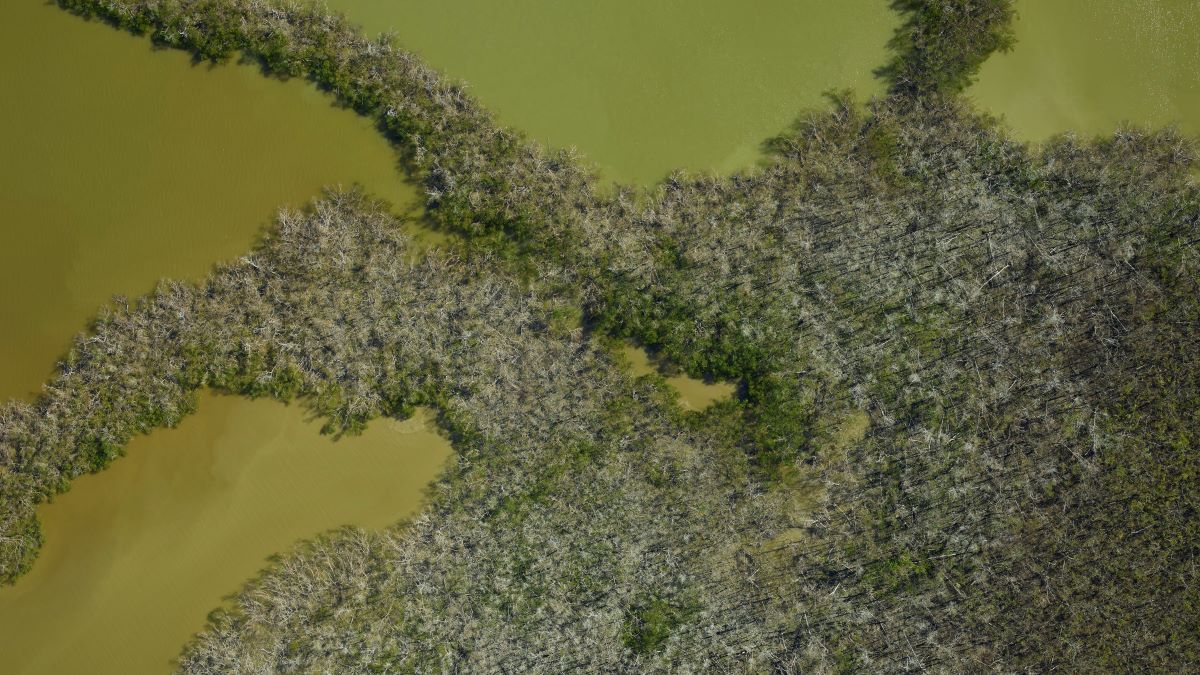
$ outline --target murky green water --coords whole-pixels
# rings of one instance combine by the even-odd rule
[[[0,113],[0,326],[0,398],[32,395],[90,315],[115,294],[139,295],[161,277],[200,277],[215,262],[242,254],[281,203],[302,204],[326,184],[362,183],[372,192],[401,203],[413,198],[395,173],[393,154],[367,121],[337,109],[308,85],[267,80],[251,67],[192,67],[184,53],[152,50],[148,42],[75,18],[40,0],[13,0],[0,23],[0,78],[6,89]],[[555,146],[577,145],[616,178],[649,181],[676,167],[728,170],[753,164],[762,139],[783,129],[805,106],[820,105],[822,90],[842,86],[879,90],[869,71],[883,59],[883,46],[894,21],[880,0],[772,0],[755,3],[753,10],[713,0],[642,3],[624,0],[591,3],[375,0],[335,0],[331,4],[375,31],[399,27],[401,41],[453,76],[471,81],[474,92],[504,120]]]
[[[15,0],[4,4],[0,33],[0,294],[0,398],[31,395],[47,377],[72,337],[113,294],[141,295],[160,277],[201,278],[215,262],[244,254],[280,205],[306,203],[325,185],[359,183],[405,210],[413,207],[415,191],[403,184],[392,151],[367,120],[331,106],[327,98],[303,83],[270,81],[250,66],[193,67],[184,53],[153,50],[149,42],[76,18],[38,0]],[[332,444],[296,407],[209,396],[182,426],[133,441],[128,455],[101,474],[79,478],[68,493],[40,510],[47,542],[31,572],[11,588],[0,588],[0,673],[152,673],[169,671],[169,661],[215,606],[266,564],[266,557],[329,528],[351,523],[378,529],[416,510],[426,486],[450,455],[448,443],[427,430],[403,434],[378,421],[365,436]]]
[[[667,383],[678,395],[678,402],[685,410],[702,410],[716,401],[733,397],[737,388],[735,384],[728,382],[707,382],[690,377],[684,374],[674,374],[665,377]],[[652,359],[644,349],[634,345],[626,345],[621,351],[622,356],[629,362],[631,372],[636,376],[659,373],[661,364]]]
[[[78,478],[70,491],[39,510],[47,541],[31,572],[11,587],[0,588],[0,672],[19,674],[132,674],[165,672],[188,638],[203,627],[207,613],[267,564],[268,557],[322,531],[348,524],[382,529],[417,510],[425,488],[450,457],[450,446],[420,416],[405,422],[378,420],[361,436],[332,442],[299,407],[209,394],[202,398],[198,412],[176,428],[133,440],[124,457],[102,473]]]
[[[1195,0],[1018,0],[1017,45],[1013,52],[993,57],[984,66],[971,95],[985,109],[1002,115],[1022,137],[1038,140],[1068,129],[1086,135],[1109,133],[1123,121],[1157,125],[1178,123],[1185,132],[1200,136],[1200,3]]]
[[[752,166],[760,156],[761,141],[786,129],[804,108],[826,105],[821,93],[832,88],[854,87],[864,98],[883,89],[871,72],[886,60],[885,46],[897,22],[886,0],[593,0],[328,0],[329,7],[341,10],[372,33],[394,31],[400,44],[419,53],[433,66],[469,84],[473,93],[505,123],[524,129],[539,140],[556,147],[576,147],[614,179],[649,183],[677,168],[728,171]]]
[[[154,52],[147,41],[79,20],[37,0],[16,0],[0,22],[0,78],[6,89],[0,120],[0,398],[31,395],[49,373],[71,338],[112,294],[140,295],[162,276],[200,278],[215,262],[243,254],[280,204],[302,204],[326,184],[356,182],[408,209],[414,197],[395,171],[392,152],[366,120],[336,109],[308,85],[267,80],[250,66],[196,67],[180,52]],[[162,673],[207,613],[264,565],[267,557],[321,531],[347,523],[382,528],[418,508],[423,488],[451,454],[446,442],[420,425],[409,434],[378,421],[365,436],[333,445],[296,408],[206,395],[197,416],[131,444],[128,455],[101,474],[80,478],[69,492],[39,511],[48,541],[30,573],[11,588],[0,589],[0,671],[20,673]],[[675,167],[728,170],[753,164],[762,139],[783,129],[803,106],[821,105],[820,91],[838,85],[876,91],[870,69],[880,62],[891,21],[879,0],[768,2],[752,11],[713,1],[646,3],[388,3],[342,0],[336,4],[376,30],[402,24],[402,40],[455,77],[465,78],[502,119],[555,146],[578,145],[615,178],[650,182]],[[710,385],[672,377],[685,406],[699,408],[733,391],[730,385]]]
[[[37,391],[74,336],[113,294],[141,295],[163,276],[201,278],[215,262],[244,254],[281,204],[303,205],[325,185],[358,183],[396,203],[410,202],[412,193],[399,179],[392,151],[367,120],[331,106],[327,98],[303,83],[267,80],[254,67],[193,67],[184,53],[152,50],[151,44],[98,23],[87,23],[39,0],[7,0],[0,21],[0,285],[0,400]]]

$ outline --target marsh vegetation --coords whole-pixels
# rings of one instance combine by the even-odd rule
[[[1012,46],[1012,5],[1004,0],[902,0],[887,95],[863,103],[844,93],[769,142],[770,164],[732,176],[674,174],[649,193],[607,188],[572,153],[546,150],[498,124],[472,98],[386,39],[367,40],[343,19],[312,7],[245,0],[59,0],[61,4],[209,60],[252,59],[273,75],[308,78],[381,126],[425,191],[430,221],[465,240],[460,250],[413,257],[398,221],[363,193],[332,191],[303,211],[285,210],[263,244],[198,285],[164,282],[154,294],[112,310],[82,337],[41,399],[0,412],[1,574],[12,580],[31,565],[39,543],[35,506],[80,474],[107,466],[135,434],[181,421],[202,387],[302,403],[341,436],[429,405],[457,454],[422,515],[401,530],[339,532],[296,549],[251,582],[182,653],[183,672],[434,670],[772,670],[784,672],[1179,669],[1200,660],[1197,491],[1200,364],[1200,190],[1188,177],[1197,164],[1195,141],[1176,132],[1125,128],[1106,138],[1024,145],[961,96],[991,53]],[[738,383],[738,395],[686,413],[660,378],[632,378],[615,352],[630,338],[694,378]]]

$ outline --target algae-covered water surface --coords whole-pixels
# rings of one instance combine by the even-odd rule
[[[466,81],[471,91],[504,122],[553,147],[576,147],[612,179],[644,183],[657,181],[675,169],[731,171],[751,167],[762,157],[762,141],[785,130],[803,108],[824,107],[824,92],[853,87],[863,98],[884,91],[873,71],[887,59],[886,44],[899,20],[882,0],[757,0],[738,3],[719,0],[606,0],[591,2],[455,0],[428,3],[417,0],[330,0],[329,4],[372,33],[391,31],[401,44],[453,78]]]
[[[1037,141],[1068,130],[1086,136],[1111,133],[1122,123],[1149,125],[1177,124],[1185,133],[1200,135],[1200,4],[1192,0],[1021,0],[1017,3],[1016,46],[1010,53],[994,55],[984,66],[970,95],[985,109],[1002,116],[1023,137]]]

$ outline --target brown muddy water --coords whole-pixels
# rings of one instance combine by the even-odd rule
[[[31,571],[11,587],[0,588],[0,672],[16,674],[126,674],[168,672],[183,643],[203,627],[208,613],[268,563],[268,557],[320,532],[346,525],[380,529],[411,515],[421,506],[426,488],[451,457],[450,444],[434,430],[424,411],[408,421],[375,420],[363,435],[335,441],[318,433],[320,425],[298,406],[205,393],[195,414],[177,427],[133,440],[126,456],[101,473],[77,478],[70,490],[39,510],[46,542]]]
[[[0,346],[0,398],[33,397],[75,335],[113,294],[144,294],[161,277],[201,279],[214,264],[246,253],[280,205],[303,205],[325,185],[359,185],[394,204],[398,212],[413,210],[415,194],[397,171],[393,152],[368,120],[331,106],[328,98],[302,82],[267,80],[253,66],[194,66],[182,52],[154,50],[148,41],[76,18],[38,0],[6,2],[0,28]],[[39,510],[47,542],[29,574],[0,591],[0,673],[164,673],[190,635],[203,627],[207,613],[267,564],[267,558],[323,531],[350,524],[379,529],[412,514],[451,453],[448,443],[428,429],[377,420],[364,436],[332,443],[296,406],[207,395],[198,413],[175,428],[137,439],[109,470],[74,481],[71,490]]]
[[[683,409],[696,411],[704,409],[716,401],[732,397],[736,391],[736,385],[728,382],[708,382],[690,377],[684,374],[663,375],[667,383],[678,395],[678,402]],[[645,349],[630,344],[623,347],[620,354],[628,361],[632,375],[662,374],[662,364],[651,357]]]
[[[215,263],[245,254],[280,206],[306,204],[325,185],[363,184],[369,191],[402,206],[411,204],[415,192],[400,180],[393,152],[367,119],[331,106],[328,98],[306,84],[266,79],[253,66],[193,66],[183,52],[154,50],[148,40],[133,37],[96,22],[86,22],[40,0],[8,0],[0,26],[0,338],[0,400],[36,393],[76,334],[114,294],[144,294],[162,277],[201,279]]]

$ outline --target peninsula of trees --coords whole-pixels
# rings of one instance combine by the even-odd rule
[[[197,285],[164,282],[152,296],[114,306],[77,343],[38,402],[0,407],[0,578],[11,581],[33,564],[40,540],[35,507],[82,473],[104,469],[133,435],[180,421],[202,387],[305,402],[337,433],[354,433],[380,415],[404,417],[418,404],[434,407],[458,454],[417,520],[377,534],[347,529],[301,546],[253,581],[179,657],[182,672],[608,671],[895,672],[1186,670],[1200,664],[1200,329],[1200,193],[1195,142],[1172,131],[1125,130],[1088,142],[1067,135],[1034,147],[1013,140],[999,123],[974,111],[960,93],[989,54],[1012,45],[1008,0],[896,0],[906,19],[894,41],[887,96],[861,104],[845,93],[768,143],[772,159],[757,170],[727,177],[674,175],[649,193],[604,186],[576,156],[545,150],[499,125],[472,99],[386,39],[371,40],[325,9],[264,0],[59,0],[59,5],[208,59],[253,58],[272,76],[308,78],[379,125],[426,190],[431,223],[461,236],[457,245],[410,262],[405,235],[384,206],[357,192],[329,192],[302,213],[285,212],[258,249]],[[618,338],[635,338],[694,376],[737,381],[738,396],[697,413],[681,411],[660,379],[628,377],[615,357]]]

